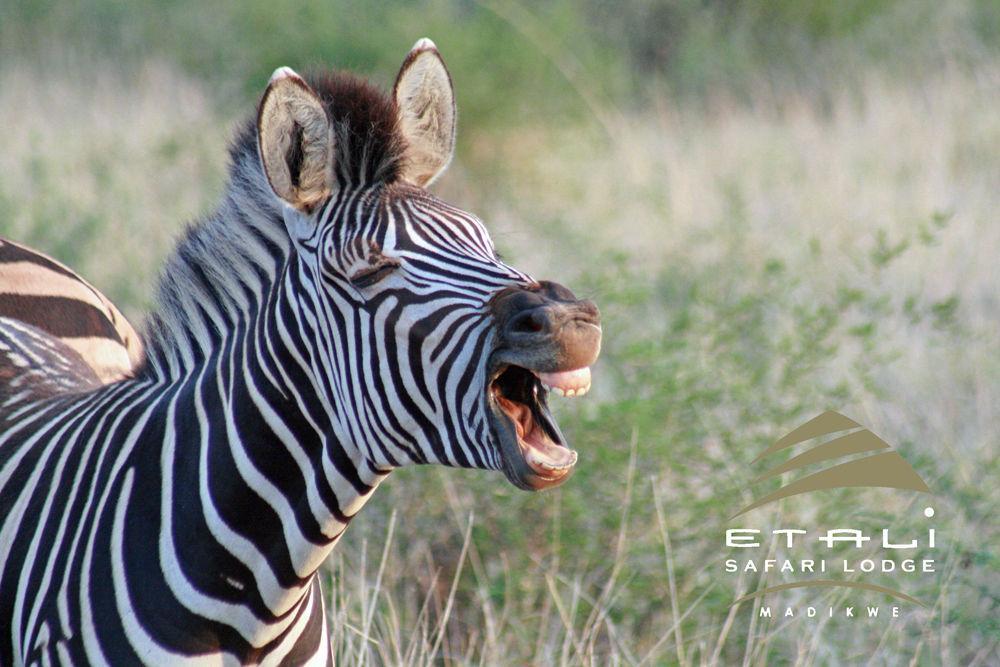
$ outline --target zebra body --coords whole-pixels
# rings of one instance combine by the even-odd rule
[[[216,213],[190,229],[168,262],[158,291],[159,310],[149,318],[144,361],[129,377],[110,384],[87,383],[76,368],[51,369],[47,381],[64,387],[9,397],[0,409],[0,664],[326,664],[332,661],[317,570],[378,483],[396,466],[425,463],[503,470],[516,485],[533,490],[561,483],[576,460],[545,407],[546,386],[584,391],[601,340],[596,308],[555,283],[537,283],[498,260],[482,223],[422,190],[448,165],[454,144],[454,107],[450,79],[433,43],[422,39],[406,58],[390,99],[347,74],[318,74],[305,80],[285,68],[274,73],[255,120],[240,130],[231,150],[230,185]],[[54,338],[0,317],[0,350],[44,361]]]
[[[50,335],[81,357],[101,383],[113,382],[127,376],[142,361],[142,348],[139,336],[121,312],[100,292],[74,272],[50,257],[9,240],[0,238],[0,316],[18,320]]]

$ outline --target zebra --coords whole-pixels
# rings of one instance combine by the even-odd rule
[[[324,70],[301,76],[286,67],[274,71],[253,118],[239,127],[231,145],[228,186],[216,211],[188,228],[165,265],[144,333],[144,359],[129,377],[92,389],[68,368],[48,371],[68,388],[0,406],[0,664],[330,664],[333,660],[318,569],[379,483],[398,466],[428,464],[499,470],[518,488],[537,491],[566,481],[578,459],[547,408],[548,393],[585,394],[602,340],[597,306],[556,282],[538,281],[502,262],[481,220],[432,196],[426,189],[450,163],[455,145],[456,112],[451,77],[434,43],[424,38],[408,52],[389,95],[351,74]],[[46,358],[44,334],[0,318],[0,353]]]
[[[108,298],[66,266],[50,257],[10,240],[0,238],[0,317],[12,318],[52,336],[68,347],[67,356],[79,355],[92,372],[97,383],[108,383],[127,377],[142,361],[142,346],[140,337],[130,323]]]

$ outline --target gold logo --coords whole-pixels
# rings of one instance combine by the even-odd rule
[[[806,441],[841,432],[845,434],[817,445],[779,465],[773,467],[754,479],[755,483],[813,464],[845,456],[870,452],[879,452],[833,466],[789,483],[749,504],[731,518],[735,518],[749,511],[780,499],[814,491],[836,488],[863,487],[884,487],[930,493],[929,487],[909,464],[883,440],[853,420],[837,412],[827,411],[792,431],[769,447],[754,459],[753,464],[772,454]]]
[[[751,483],[757,483],[816,464],[856,455],[863,455],[800,477],[752,501],[733,516],[732,520],[750,511],[781,499],[816,491],[840,488],[888,488],[930,493],[930,488],[908,462],[886,442],[857,422],[837,412],[827,411],[790,432],[763,451],[753,460],[754,465],[773,454],[805,442],[833,435],[782,463],[773,466],[755,478]],[[765,587],[742,596],[734,601],[733,605],[777,591],[807,587],[845,587],[881,593],[923,606],[920,601],[897,590],[870,583],[822,578],[813,578],[802,581],[783,583]],[[727,530],[727,547],[759,548],[758,537],[763,531],[751,527]],[[857,540],[857,546],[870,539],[859,530],[847,529],[832,529],[819,539],[829,546],[836,542]],[[727,562],[727,571],[759,571],[754,560],[742,567],[733,559]],[[885,549],[916,549],[917,543],[898,545],[890,542],[887,529],[882,538]],[[793,534],[808,532],[800,529],[781,529],[772,532],[786,536],[791,548]],[[934,532],[932,528],[928,533],[929,546],[934,548]],[[928,506],[924,515],[931,518],[935,511]],[[854,572],[844,560],[843,571]],[[933,561],[922,561],[932,567],[923,571],[932,572]],[[820,560],[822,572],[827,572],[825,561]]]

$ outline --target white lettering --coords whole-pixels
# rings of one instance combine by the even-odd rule
[[[794,542],[793,534],[806,534],[807,530],[797,529],[776,529],[771,532],[776,535],[785,534],[786,536],[786,547],[790,549],[793,548],[793,540]]]
[[[908,544],[894,544],[890,542],[889,533],[889,529],[882,529],[882,536],[883,548],[888,549],[912,549],[917,548],[919,542],[915,539],[911,540]]]
[[[871,538],[864,535],[862,531],[854,529],[828,529],[826,536],[818,538],[821,541],[826,543],[828,548],[832,548],[835,542],[854,542],[856,548],[862,548],[864,542],[869,541]]]
[[[761,546],[759,542],[755,541],[754,534],[759,534],[761,530],[755,529],[750,529],[741,528],[737,529],[727,529],[726,534],[726,546],[732,548],[749,548]]]

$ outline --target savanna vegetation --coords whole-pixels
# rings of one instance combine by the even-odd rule
[[[558,490],[530,496],[495,474],[437,469],[408,469],[390,477],[351,528],[329,566],[335,644],[341,664],[997,664],[1000,635],[1000,463],[1000,6],[987,0],[849,0],[836,2],[675,0],[514,2],[507,0],[361,3],[255,0],[240,3],[2,0],[0,18],[0,234],[49,252],[86,276],[140,323],[161,261],[185,223],[212,207],[221,190],[229,128],[252,108],[274,67],[324,64],[356,70],[388,85],[409,45],[425,34],[436,41],[455,79],[460,118],[458,157],[435,191],[483,218],[510,263],[564,283],[600,303],[606,344],[589,397],[552,402],[581,459],[574,477]],[[890,580],[927,606],[905,606],[899,619],[756,618],[754,602],[730,606],[741,594],[781,580],[780,574],[729,576],[722,569],[729,518],[756,493],[754,457],[773,440],[827,408],[849,415],[889,441],[923,476],[935,495],[879,490],[823,492],[756,511],[754,526],[861,526],[917,534],[928,526],[923,507],[936,508],[936,575]],[[852,592],[805,590],[783,592],[777,604],[836,606],[864,600]]]

